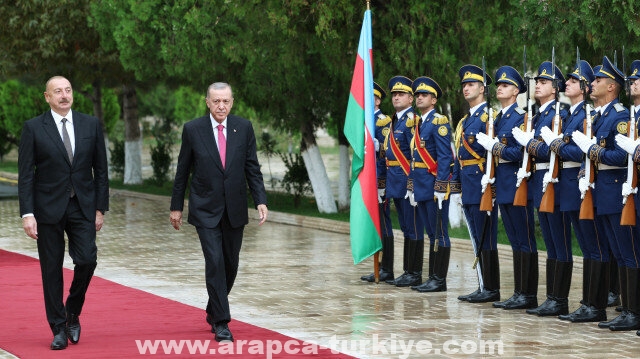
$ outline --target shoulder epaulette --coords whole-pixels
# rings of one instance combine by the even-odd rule
[[[414,112],[408,112],[407,117],[406,123],[406,127],[411,127],[415,126],[415,115],[412,113]]]
[[[388,125],[391,121],[392,119],[388,116],[381,114],[376,122],[376,126],[378,127],[382,127]]]
[[[614,106],[615,110],[618,112],[623,112],[626,108],[620,103],[616,103]]]
[[[521,115],[523,115],[527,112],[525,110],[519,107],[517,107],[515,108],[515,112],[516,112]]]
[[[432,122],[435,125],[441,125],[448,124],[449,122],[448,118],[446,116],[439,114],[435,114],[435,116]]]
[[[486,123],[488,119],[488,115],[487,112],[484,112],[480,117],[481,121],[485,123]]]

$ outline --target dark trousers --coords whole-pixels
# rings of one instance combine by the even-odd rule
[[[87,219],[83,216],[81,209],[75,197],[70,200],[64,215],[59,223],[51,224],[38,223],[38,237],[37,244],[40,263],[47,320],[54,334],[65,325],[67,314],[80,315],[85,299],[85,295],[97,264],[97,252],[95,222]],[[64,232],[66,233],[69,241],[69,254],[74,264],[74,275],[65,306],[63,302],[63,265],[65,250]]]
[[[227,322],[231,320],[228,297],[228,295],[232,288],[238,271],[239,257],[242,241],[244,226],[236,228],[231,228],[226,212],[217,226],[213,228],[206,228],[200,227],[196,229],[198,233],[205,260],[205,268],[206,286],[209,298],[206,311],[212,318],[215,323],[223,321]]]

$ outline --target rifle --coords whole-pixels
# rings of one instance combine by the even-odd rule
[[[585,178],[588,180],[589,184],[586,191],[582,197],[582,200],[579,215],[579,219],[585,219],[594,220],[594,208],[592,190],[594,179],[595,168],[588,154],[585,157],[584,167],[585,171]],[[585,118],[583,128],[585,134],[590,140],[592,137],[592,126],[591,109],[588,100],[588,95],[585,82],[582,80],[582,76],[580,68],[579,69],[580,85],[584,95],[584,99],[583,102],[585,110]]]
[[[527,174],[525,178],[519,179],[516,184],[517,189],[514,197],[513,206],[526,206],[528,201],[528,180],[527,180],[531,173],[531,161],[529,158],[529,154],[525,147],[522,162],[521,171],[523,171]],[[526,45],[524,46],[523,61],[523,73],[527,87],[526,97],[527,99],[527,112],[525,115],[526,131],[529,132],[532,130],[532,107],[529,90],[530,88],[530,79],[527,75],[526,50]]]
[[[487,153],[485,174],[488,175],[490,180],[486,187],[484,188],[480,203],[480,211],[486,211],[489,216],[493,208],[493,202],[491,185],[495,179],[493,159],[492,151],[488,150]],[[491,107],[489,97],[489,90],[486,78],[486,65],[484,56],[482,62],[484,91],[489,115],[487,122],[487,134],[490,138],[494,138],[494,129],[492,108]]]
[[[633,156],[629,153],[627,164],[627,177],[626,182],[631,188],[631,193],[623,197],[623,207],[621,217],[620,225],[628,225],[635,226],[636,224],[635,199],[633,194],[637,192],[637,173],[634,161],[633,160]],[[628,137],[635,141],[636,139],[636,129],[635,116],[634,112],[635,108],[632,103],[630,106],[630,115],[628,127]],[[623,72],[625,75],[625,89],[629,98],[631,94],[630,89],[630,82],[626,74],[626,70],[624,52],[624,46],[622,50]]]
[[[549,182],[543,189],[543,194],[539,210],[546,213],[553,213],[555,208],[555,196],[554,183],[558,181],[558,175],[557,154],[551,150],[550,157],[548,173],[552,176]],[[552,67],[553,87],[555,90],[555,114],[552,127],[552,130],[556,136],[561,132],[560,129],[561,125],[560,118],[559,87],[558,80],[556,79],[555,68],[555,48],[552,48]]]

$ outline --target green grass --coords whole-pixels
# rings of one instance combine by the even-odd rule
[[[5,161],[0,162],[0,171],[3,171],[13,173],[18,173],[18,168],[17,161],[9,161],[5,160]]]

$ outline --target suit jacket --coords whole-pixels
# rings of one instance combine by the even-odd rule
[[[95,220],[95,210],[107,211],[109,203],[108,170],[104,138],[101,125],[98,118],[73,111],[73,122],[75,137],[75,152],[72,164],[69,160],[61,136],[50,110],[43,114],[25,122],[20,140],[18,161],[19,173],[18,187],[19,194],[20,214],[33,213],[37,222],[50,224],[57,223],[62,217],[68,204],[71,188],[73,187],[84,216],[89,220]]]
[[[251,122],[243,118],[233,115],[227,116],[227,131],[226,168],[223,168],[216,143],[210,114],[186,123],[183,128],[182,141],[174,183],[170,210],[183,210],[186,186],[191,174],[188,222],[197,227],[213,228],[218,225],[226,208],[231,225],[235,228],[248,224],[248,215],[247,184],[255,204],[266,204],[266,193],[257,155],[255,134]]]

